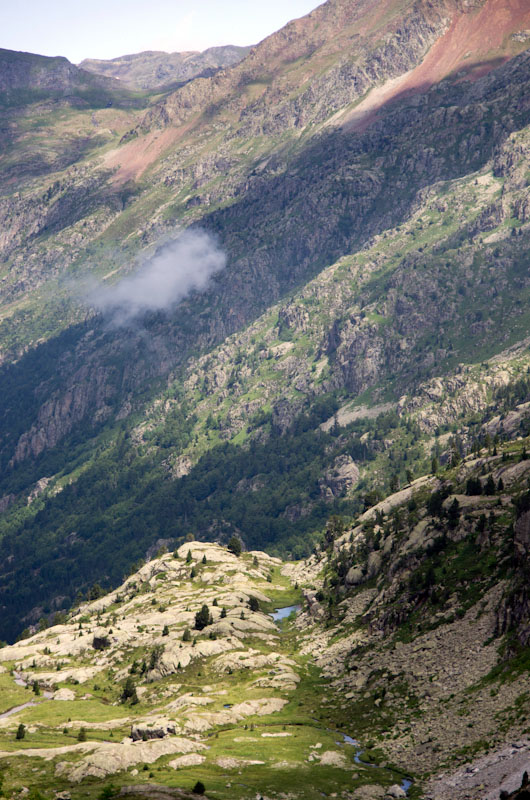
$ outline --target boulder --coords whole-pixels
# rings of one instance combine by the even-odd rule
[[[167,736],[176,734],[178,727],[174,721],[166,719],[159,719],[146,722],[138,722],[131,727],[131,734],[130,738],[134,741],[145,741],[155,739],[161,739]]]
[[[205,756],[201,755],[197,753],[191,753],[193,754],[184,755],[172,760],[173,761],[168,762],[168,766],[174,769],[180,769],[192,766],[198,766],[202,764],[205,760]]]
[[[374,551],[369,554],[367,565],[367,574],[369,579],[375,577],[379,572],[381,568],[382,559],[381,555],[379,551]]]
[[[406,792],[399,785],[395,784],[389,788],[386,792],[385,798],[391,798],[396,800],[400,798],[406,798]]]
[[[247,766],[258,765],[263,765],[265,762],[257,760],[250,760],[241,758],[231,757],[221,757],[216,760],[216,764],[223,769],[236,769]]]
[[[52,699],[62,701],[74,701],[76,696],[75,692],[67,688],[63,687],[54,693]]]
[[[348,572],[346,576],[346,584],[351,586],[355,586],[361,584],[364,579],[364,575],[363,570],[359,567],[351,567]]]
[[[333,766],[343,768],[345,767],[347,762],[344,754],[337,751],[325,751],[322,755],[319,762],[321,766]]]

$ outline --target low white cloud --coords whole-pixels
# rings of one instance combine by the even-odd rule
[[[114,325],[124,325],[139,317],[148,311],[169,310],[194,290],[204,290],[212,277],[226,267],[226,256],[209,233],[199,230],[185,232],[174,241],[164,246],[162,250],[139,268],[137,272],[112,285],[101,285],[90,291],[87,299],[90,304],[109,318]]]

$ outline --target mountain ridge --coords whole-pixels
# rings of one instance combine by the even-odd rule
[[[134,89],[154,89],[180,82],[186,82],[200,76],[231,66],[244,58],[250,48],[231,45],[211,47],[203,51],[168,52],[151,50],[121,56],[108,60],[85,58],[78,66],[88,72],[118,79],[124,84]]]

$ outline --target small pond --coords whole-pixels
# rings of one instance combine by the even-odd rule
[[[283,608],[279,608],[274,612],[270,614],[274,621],[279,621],[288,617],[293,613],[297,613],[301,607],[300,605],[291,605]]]

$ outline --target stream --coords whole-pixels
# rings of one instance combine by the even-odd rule
[[[349,745],[355,747],[354,762],[363,765],[378,769],[387,769],[384,767],[379,767],[379,765],[363,760],[362,756],[363,752],[359,746],[359,742],[351,736],[331,729],[322,729],[328,732],[341,735],[344,741],[336,741],[337,746]],[[293,612],[298,613],[301,607],[300,605],[293,605],[275,609],[277,610],[269,615],[277,622],[289,617]],[[412,784],[411,778],[403,778],[399,787],[407,794]]]
[[[29,707],[34,707],[40,702],[51,699],[54,693],[48,690],[42,690],[42,698],[40,701],[32,700],[7,710],[7,711],[0,713],[0,719],[5,719]],[[19,686],[26,688],[28,688],[28,682],[24,680],[24,679],[20,673],[14,672],[14,682]]]
[[[342,744],[347,744],[357,748],[354,757],[355,763],[379,769],[387,769],[384,767],[379,767],[379,765],[363,760],[362,755],[362,751],[359,747],[359,742],[352,737],[346,734],[340,733],[343,739],[343,742],[336,742],[337,745],[342,746]],[[412,784],[412,780],[409,778],[404,778],[400,785],[401,789],[407,794]],[[325,729],[328,731],[338,733],[335,731],[330,731],[330,729]]]
[[[9,717],[28,707],[33,707],[37,705],[37,702],[30,701],[20,705],[12,708],[4,712],[0,713],[0,719],[4,719]]]
[[[342,736],[343,742],[336,741],[337,746],[349,745],[357,748],[354,755],[354,762],[360,764],[374,768],[381,769],[386,769],[386,768],[362,759],[362,750],[359,746],[359,742],[351,736],[328,728],[320,728],[322,730]],[[293,605],[275,609],[277,610],[269,615],[276,623],[290,616],[293,612],[298,613],[301,607],[300,605]],[[37,701],[29,701],[21,705],[12,708],[0,714],[0,719],[4,719],[28,707],[33,707],[37,705]],[[20,673],[14,672],[14,681],[17,685],[28,688],[28,682],[24,679]],[[400,785],[402,790],[407,794],[412,784],[411,778],[404,778]],[[53,692],[44,689],[42,702],[53,697]],[[225,704],[225,708],[231,707],[231,704]],[[316,722],[320,721],[315,719]]]

